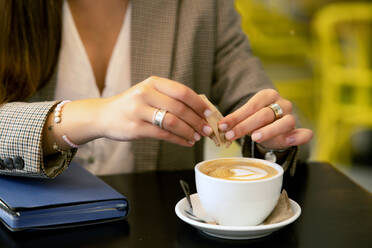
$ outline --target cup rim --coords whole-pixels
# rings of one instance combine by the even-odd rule
[[[242,184],[255,184],[273,180],[276,178],[281,177],[283,176],[284,172],[283,168],[279,164],[262,159],[243,157],[222,157],[220,158],[211,159],[207,160],[204,160],[196,164],[194,168],[195,172],[202,176],[212,180],[218,181],[222,181],[231,183]],[[200,171],[199,168],[202,164],[213,161],[219,160],[223,160],[226,159],[230,159],[247,160],[260,162],[270,166],[274,168],[278,171],[278,174],[272,177],[264,179],[248,181],[241,180],[231,180],[213,177],[205,174]]]

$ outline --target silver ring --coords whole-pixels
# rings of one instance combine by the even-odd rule
[[[152,120],[152,124],[161,128],[163,128],[163,125],[162,124],[167,111],[165,110],[160,109],[156,109],[154,112]]]
[[[275,116],[275,119],[278,119],[282,117],[283,115],[283,110],[280,106],[280,105],[276,103],[272,103],[274,104],[271,104],[268,106],[273,112]]]

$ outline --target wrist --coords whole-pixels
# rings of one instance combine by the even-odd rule
[[[93,108],[94,113],[92,113],[95,119],[91,121],[94,122],[94,134],[96,138],[99,138],[106,137],[106,132],[110,127],[108,126],[109,120],[108,122],[109,118],[107,115],[108,109],[110,109],[109,104],[109,98],[102,98],[98,99],[94,99],[95,101],[96,102],[90,104]]]
[[[62,116],[61,127],[62,132],[70,138],[75,144],[80,145],[88,142],[95,139],[102,137],[101,132],[102,128],[99,120],[100,112],[100,99],[86,99],[84,100],[79,100],[70,102],[66,104],[63,110]]]

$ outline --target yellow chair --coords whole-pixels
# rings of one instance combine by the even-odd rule
[[[371,68],[372,56],[372,32],[372,3],[353,3],[337,3],[329,5],[319,11],[313,20],[313,28],[317,38],[315,45],[318,57],[318,75],[319,73],[321,99],[319,109],[319,116],[316,134],[316,145],[314,159],[333,162],[339,161],[350,162],[350,137],[357,127],[372,127],[372,72]]]

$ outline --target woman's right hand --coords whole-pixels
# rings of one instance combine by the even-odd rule
[[[203,136],[208,136],[212,133],[212,129],[208,125],[204,117],[205,112],[209,108],[200,97],[193,90],[182,84],[168,79],[152,76],[118,95],[109,98],[103,99],[98,116],[99,116],[98,125],[101,136],[115,140],[128,141],[143,138],[152,138],[164,140],[184,146],[191,146]],[[164,128],[161,128],[152,124],[153,113],[158,109],[162,109],[167,111],[162,123]]]

